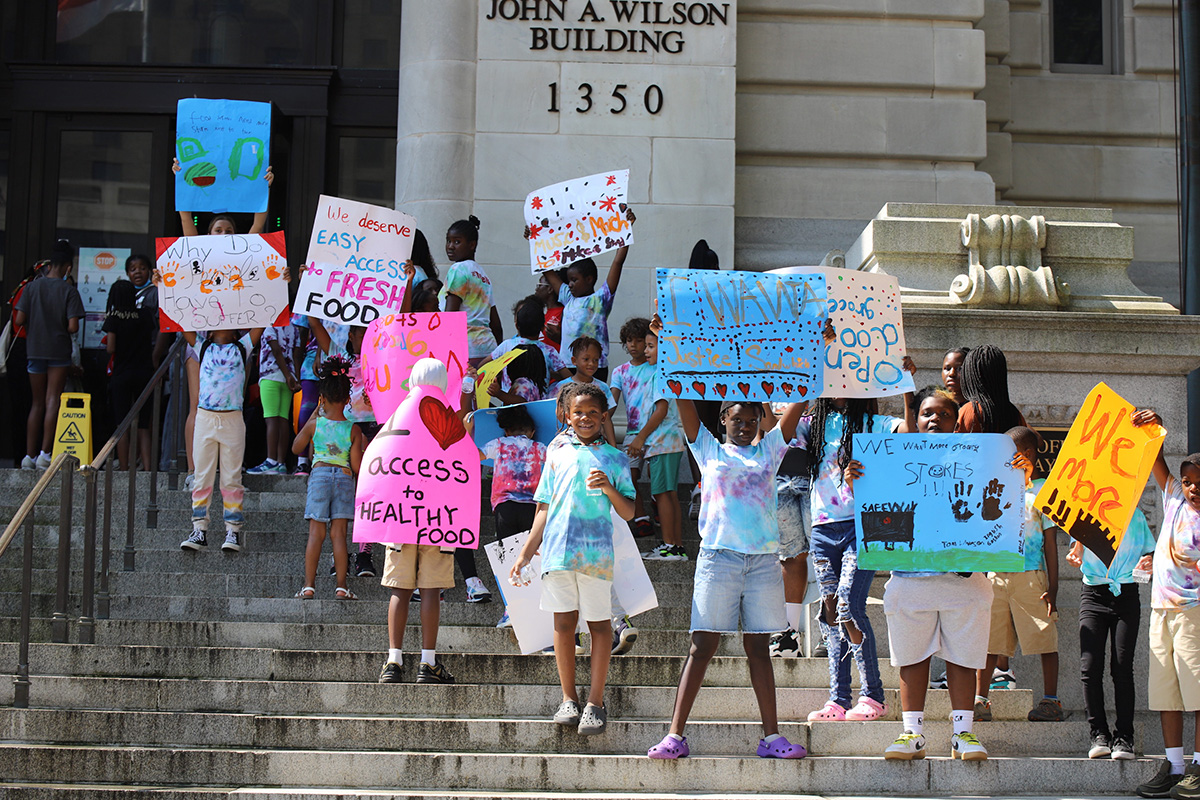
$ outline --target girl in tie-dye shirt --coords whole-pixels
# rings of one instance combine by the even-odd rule
[[[478,218],[471,214],[468,219],[455,222],[448,229],[446,237],[446,252],[451,264],[439,297],[441,310],[449,312],[465,311],[467,315],[469,356],[474,365],[490,354],[503,337],[501,320],[493,304],[491,283],[485,271],[474,259],[478,243],[480,223]]]

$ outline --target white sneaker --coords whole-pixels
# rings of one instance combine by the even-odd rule
[[[923,759],[926,753],[925,748],[925,740],[923,735],[906,731],[884,751],[884,759],[889,760],[912,760]]]
[[[52,462],[52,458],[49,453],[41,452],[36,459],[35,465],[37,469],[44,470],[48,469]]]
[[[194,473],[189,473],[186,477],[184,483],[184,487],[188,492],[192,491],[194,486],[195,477]]]
[[[36,464],[35,459],[27,455],[22,458],[20,468],[23,470],[32,470],[36,469]]]
[[[701,507],[701,496],[698,484],[693,490],[690,499],[688,511],[689,518],[693,520],[697,520],[699,516]]]
[[[986,760],[988,756],[986,748],[981,744],[973,732],[966,732],[952,735],[952,760],[956,758],[964,760]]]
[[[487,603],[491,602],[492,597],[490,592],[478,577],[466,579],[467,599],[467,603]]]

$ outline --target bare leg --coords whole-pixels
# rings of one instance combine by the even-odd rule
[[[348,519],[333,519],[330,525],[331,545],[334,559],[336,579],[337,588],[347,588],[347,574],[348,566],[347,537]],[[314,569],[316,564],[314,560]]]
[[[46,415],[47,375],[29,373],[29,379],[31,390],[31,405],[26,428],[26,452],[32,458],[36,458],[39,454],[39,449],[42,431],[42,425]]]
[[[863,635],[854,624],[851,620],[846,620],[841,624],[847,635],[850,642],[854,644],[860,644],[863,639]],[[837,619],[837,595],[831,595],[823,598],[823,602],[825,607],[826,619],[831,620]]]
[[[638,468],[631,468],[631,478],[635,487],[635,497],[634,501],[635,505],[634,519],[639,519],[645,515],[646,491],[641,483],[639,482],[641,470]]]
[[[763,727],[764,737],[778,733],[776,690],[774,675],[769,652],[769,634],[744,634],[743,641],[752,685],[760,711]]]
[[[1059,654],[1056,652],[1041,654],[1044,689],[1044,695],[1052,697],[1057,695],[1057,689],[1059,666]]]
[[[946,665],[947,683],[952,709],[961,711],[974,710],[974,699],[973,695],[975,675],[977,671],[967,667],[947,662]]]
[[[409,606],[412,590],[391,588],[388,612],[388,630],[389,648],[398,650],[402,649],[409,611]],[[424,603],[421,610],[424,615]]]
[[[564,701],[570,700],[578,702],[578,694],[576,685],[575,642],[575,634],[578,621],[578,611],[571,612],[554,612],[554,645],[555,659]],[[611,626],[609,635],[611,638]]]
[[[654,500],[658,510],[664,544],[682,546],[681,517],[681,510],[677,490],[673,488],[671,491],[654,496]]]
[[[118,442],[117,447],[117,456],[122,470],[129,470],[131,465],[130,458],[130,433],[126,433]]]
[[[676,696],[671,725],[670,732],[682,736],[689,715],[699,690],[703,683],[707,667],[718,647],[721,634],[695,630],[692,634],[692,642],[689,654],[685,662]]]
[[[317,520],[309,520],[310,528],[308,541],[305,553],[305,587],[315,587],[315,577],[322,547],[325,540],[327,525]]]
[[[421,589],[421,607],[422,645],[423,649],[436,650],[440,621],[440,589]]]
[[[1177,711],[1160,711],[1160,721],[1165,747],[1182,747],[1183,741],[1183,712]]]
[[[927,658],[918,663],[900,667],[900,694],[902,710],[907,712],[924,711],[928,688],[930,664],[931,658]]]
[[[989,654],[985,668],[977,671],[976,686],[976,694],[985,699],[988,697],[993,672],[1000,656],[996,654]]]
[[[46,452],[52,452],[62,394],[68,374],[68,369],[64,367],[49,367],[47,375],[46,406],[42,436],[42,450]]]
[[[611,657],[612,639],[612,625],[609,619],[598,621],[591,621],[587,622],[591,643],[591,678],[588,702],[595,706],[603,706],[607,673]],[[571,649],[573,654],[574,641],[572,636]],[[557,640],[556,642],[556,657],[557,655]]]
[[[152,463],[151,444],[151,430],[139,427],[138,432],[138,449],[144,469],[149,469]]]
[[[808,577],[807,553],[802,553],[795,557],[782,561],[785,602],[798,604],[802,602],[807,589]]]

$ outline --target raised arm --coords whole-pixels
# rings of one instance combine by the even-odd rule
[[[807,402],[789,404],[785,409],[779,420],[779,428],[785,440],[789,442],[795,437],[796,427],[800,419],[807,407]]]
[[[263,233],[266,229],[267,219],[267,211],[265,210],[254,214],[253,222],[248,233],[255,234]],[[273,182],[273,174],[272,167],[268,165],[264,176],[269,188]]]
[[[1160,443],[1158,454],[1152,468],[1152,473],[1161,491],[1165,492],[1171,476],[1170,470],[1165,459],[1162,447]],[[1161,417],[1151,409],[1141,409],[1132,413],[1130,420],[1134,426],[1139,427],[1153,423],[1162,425]]]
[[[195,225],[192,213],[187,211],[179,211],[178,213],[180,218],[181,226],[184,236],[191,236],[200,235]],[[181,170],[181,166],[177,158],[173,158],[172,172],[177,173]]]
[[[320,351],[328,356],[331,345],[331,337],[322,320],[313,316],[308,316],[308,322],[310,330],[315,337]]]
[[[629,247],[627,245],[618,249],[615,254],[607,276],[607,284],[611,294],[616,294],[621,277],[624,263],[628,253]],[[631,226],[637,220],[632,209],[626,209],[626,216]]]

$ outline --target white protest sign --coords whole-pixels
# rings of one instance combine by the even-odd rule
[[[160,275],[159,294],[160,330],[167,332],[263,328],[290,324],[288,285],[283,275],[286,269],[285,234],[280,231],[264,234],[210,235],[156,239],[156,268]]]
[[[828,304],[828,316],[836,334],[836,340],[825,347],[824,385],[820,396],[843,398],[877,397],[895,395],[916,390],[912,374],[904,370],[902,364],[907,353],[903,328],[900,292],[897,280],[890,275],[827,267],[791,267],[770,271],[775,274],[816,273],[825,275]]]
[[[541,611],[541,556],[536,554],[531,562],[535,575],[528,586],[513,586],[509,581],[509,573],[528,537],[528,532],[523,532],[484,546],[485,551],[497,582],[502,583],[507,611],[523,655],[537,652],[553,644],[553,613]],[[614,587],[618,598],[627,615],[634,616],[657,607],[658,600],[635,541],[626,522],[613,511],[612,518],[614,529]]]
[[[414,217],[392,209],[339,198],[320,195],[304,271],[300,282],[295,306],[297,313],[345,324],[365,326],[381,315],[400,313],[406,282],[402,267],[411,255],[416,225]]]
[[[524,206],[525,221],[529,228],[529,241],[532,271],[536,273],[565,267],[574,262],[633,244],[632,225],[627,221],[629,169],[612,171],[575,179],[538,189],[527,196]]]

